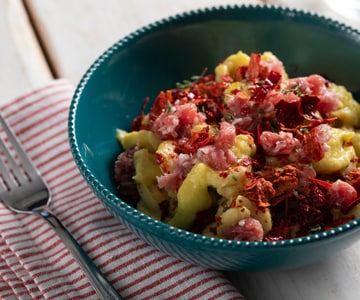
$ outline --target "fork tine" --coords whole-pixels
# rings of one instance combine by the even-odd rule
[[[62,224],[58,218],[49,211],[48,206],[51,196],[51,191],[25,152],[13,133],[0,114],[0,124],[7,136],[9,142],[17,153],[20,163],[17,163],[18,159],[14,160],[13,151],[9,149],[0,137],[0,147],[5,160],[0,158],[0,194],[1,200],[11,209],[17,212],[35,214],[40,216],[49,223],[68,248],[83,270],[89,279],[100,299],[123,299],[118,293],[116,289],[111,285],[107,279],[97,267],[71,234]],[[16,177],[14,172],[17,170],[23,173],[22,180],[26,180],[23,185]],[[6,181],[6,178],[14,186],[13,190]],[[4,183],[5,190],[2,190],[2,183]],[[7,173],[12,167],[13,169]]]
[[[18,141],[15,135],[7,124],[2,115],[0,113],[0,122],[3,129],[8,137],[9,141],[17,154],[22,164],[22,167],[30,179],[38,174],[29,158]],[[3,141],[1,141],[1,147],[9,162],[11,164],[12,170],[17,179],[22,183],[29,180],[21,172],[19,166],[5,145]]]
[[[2,160],[0,160],[1,162],[1,169],[5,171],[3,171],[3,175],[9,185],[13,180],[9,174],[12,173],[17,180],[21,182],[22,181],[21,179],[24,175],[21,173],[20,168],[13,157],[2,139],[0,139],[0,147],[3,153],[4,154],[9,165],[7,166],[5,162]]]
[[[0,169],[2,170],[1,175],[3,180],[2,181],[3,188],[6,190],[15,188],[16,186],[14,180],[10,175],[10,172],[6,172],[8,171],[8,168],[1,158],[0,161]],[[4,151],[5,146],[1,138],[0,141],[0,146],[3,151]]]

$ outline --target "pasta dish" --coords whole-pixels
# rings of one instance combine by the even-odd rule
[[[321,75],[313,74],[308,76],[289,78],[282,62],[271,52],[245,54],[240,51],[222,61],[211,74],[204,73],[179,83],[173,88],[159,93],[149,111],[145,112],[148,98],[144,103],[139,116],[134,119],[130,130],[117,129],[117,138],[124,150],[116,159],[114,170],[116,189],[120,197],[143,213],[176,227],[204,235],[226,239],[250,241],[276,241],[318,233],[348,222],[360,216],[360,130],[360,106],[345,87],[331,82]]]

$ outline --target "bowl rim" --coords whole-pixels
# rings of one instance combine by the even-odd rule
[[[158,20],[142,27],[123,37],[101,54],[90,66],[82,77],[76,88],[70,104],[68,120],[68,134],[70,147],[73,158],[81,174],[93,190],[101,202],[113,213],[109,207],[111,206],[121,210],[123,214],[128,215],[132,220],[126,221],[133,225],[136,221],[139,226],[141,225],[142,231],[149,233],[149,228],[156,228],[158,236],[181,239],[185,241],[197,244],[201,246],[207,245],[213,249],[220,249],[267,248],[292,247],[298,245],[302,245],[318,241],[323,241],[360,227],[360,217],[347,223],[322,232],[317,233],[306,236],[276,241],[243,241],[229,240],[201,235],[177,228],[155,219],[137,210],[129,205],[114,194],[108,189],[94,176],[86,165],[79,149],[76,133],[75,124],[77,108],[79,102],[82,94],[89,80],[98,67],[104,62],[115,52],[122,49],[129,43],[138,39],[150,32],[175,21],[179,21],[193,17],[200,16],[210,13],[220,13],[228,11],[241,10],[245,10],[271,12],[281,14],[293,18],[297,18],[304,19],[324,25],[334,30],[338,30],[346,32],[356,36],[360,40],[360,31],[340,22],[316,13],[294,8],[283,6],[267,4],[250,4],[232,5],[228,5],[212,6],[183,12]],[[100,199],[99,194],[105,201]]]

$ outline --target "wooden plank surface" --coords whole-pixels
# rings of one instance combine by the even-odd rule
[[[228,276],[249,300],[266,300],[270,299],[283,300],[350,300],[359,299],[360,291],[360,255],[359,251],[360,245],[360,241],[344,251],[340,252],[337,256],[326,259],[318,263],[308,266],[292,270],[272,272],[250,273],[229,273]]]
[[[42,38],[45,44],[55,70],[59,77],[65,77],[73,82],[77,83],[90,64],[105,50],[124,36],[139,28],[159,19],[188,10],[207,6],[246,3],[261,3],[261,1],[255,0],[174,0],[137,0],[133,1],[113,0],[100,1],[96,0],[51,0],[24,0],[32,13],[35,23],[38,27]]]
[[[318,14],[338,21],[354,28],[360,30],[360,19],[359,15],[356,16],[355,10],[360,11],[360,1],[356,0],[300,0],[265,0],[266,3],[280,5],[303,10],[308,11],[314,12]],[[349,5],[357,5],[353,9],[349,9]]]
[[[21,0],[0,0],[0,92],[0,103],[3,103],[32,88],[48,82],[52,77],[46,62],[32,30]]]

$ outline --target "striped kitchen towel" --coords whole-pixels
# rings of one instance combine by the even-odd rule
[[[53,196],[50,208],[83,247],[95,263],[126,299],[245,299],[221,272],[206,269],[173,258],[148,245],[134,235],[106,210],[87,185],[78,171],[73,160],[68,143],[67,128],[68,108],[75,88],[65,80],[55,80],[47,85],[32,91],[0,107],[0,111],[18,137],[27,152],[51,188]],[[97,299],[96,294],[81,270],[64,245],[47,223],[37,216],[13,213],[0,202],[0,299]]]

